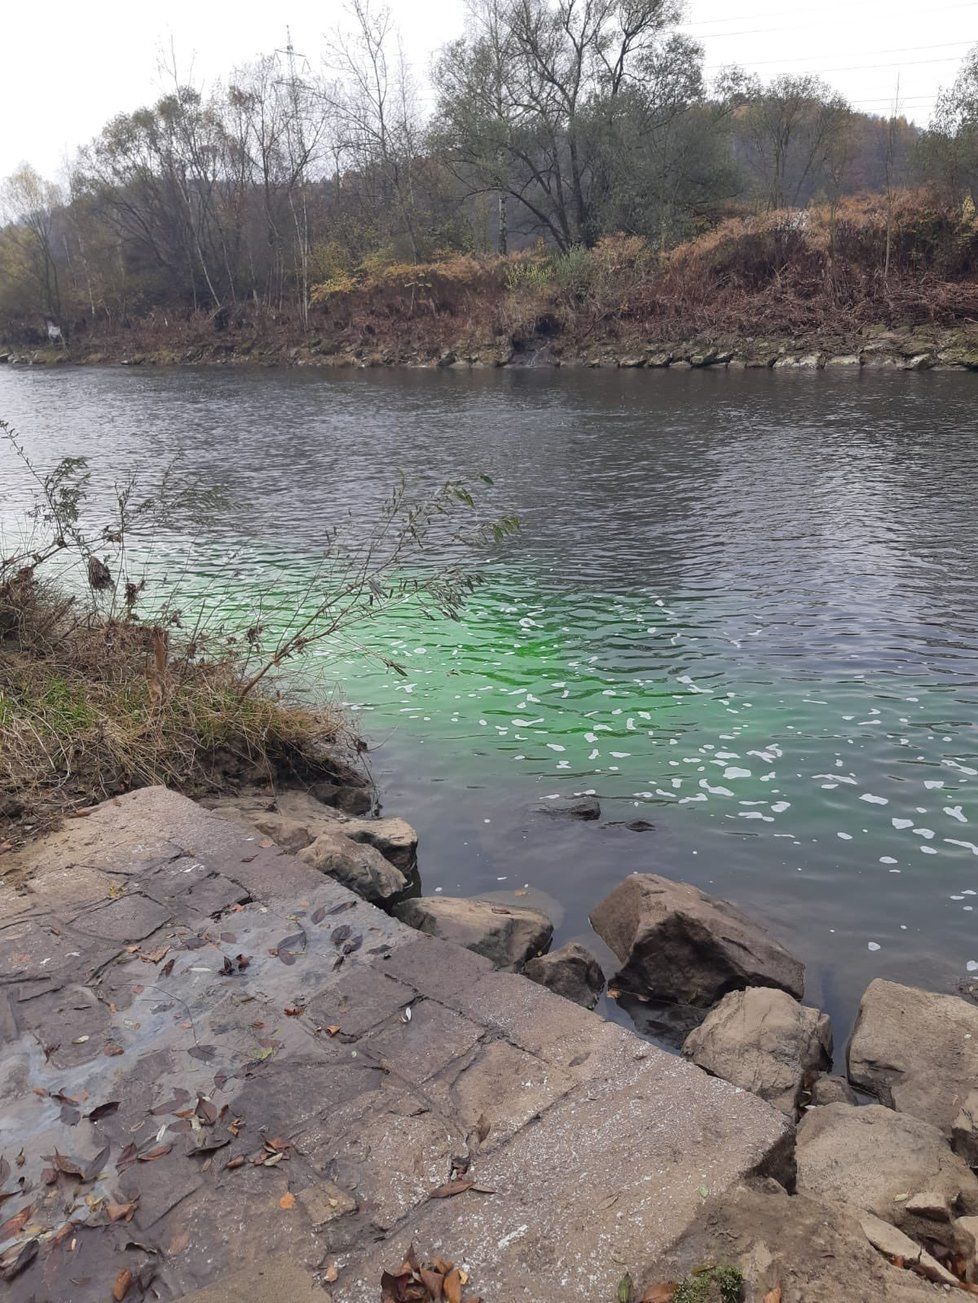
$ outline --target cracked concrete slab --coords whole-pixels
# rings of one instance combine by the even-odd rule
[[[473,1288],[491,1301],[611,1298],[625,1268],[637,1275],[691,1225],[704,1204],[753,1171],[785,1171],[790,1127],[777,1111],[518,976],[497,972],[481,956],[412,931],[246,829],[163,789],[151,788],[106,803],[18,855],[0,888],[0,1193],[4,1194],[0,1253],[11,1303],[104,1301],[121,1271],[132,1273],[127,1299],[313,1299],[376,1303],[382,1269],[397,1266],[407,1245],[470,1264]],[[485,1190],[432,1200],[431,1194],[462,1170]]]

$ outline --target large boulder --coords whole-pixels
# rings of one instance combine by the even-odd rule
[[[709,1072],[762,1097],[793,1119],[797,1117],[803,1093],[809,1089],[819,1071],[830,1065],[832,1040],[831,1025],[828,1016],[818,1010],[803,1006],[782,990],[764,987],[728,993],[687,1038],[682,1053]]]
[[[753,986],[774,986],[800,998],[803,992],[803,965],[731,904],[712,897],[689,884],[672,881],[655,874],[632,874],[613,890],[591,913],[591,925],[624,964],[615,981],[625,989],[658,1000],[708,1008],[730,991]]]
[[[582,945],[571,942],[552,952],[529,960],[523,970],[525,976],[567,999],[593,1009],[604,987],[604,975],[596,958]]]
[[[248,793],[220,801],[212,807],[216,813],[233,820],[272,840],[284,851],[295,854],[311,844],[323,832],[334,830],[346,817],[337,810],[324,804],[305,791],[290,790],[273,795],[261,793]]]
[[[836,1075],[821,1074],[815,1079],[810,1088],[809,1104],[814,1107],[834,1103],[842,1103],[855,1104],[859,1101],[855,1092],[844,1077]]]
[[[755,1180],[727,1191],[719,1200],[703,1200],[701,1212],[662,1258],[641,1276],[640,1287],[680,1278],[708,1263],[729,1263],[741,1271],[748,1285],[746,1298],[755,1301],[780,1298],[786,1303],[932,1303],[940,1296],[931,1285],[909,1271],[898,1268],[872,1246],[852,1210],[799,1193],[791,1196],[773,1180]],[[651,1288],[645,1297],[660,1297]]]
[[[485,956],[500,968],[514,968],[547,950],[553,933],[553,925],[548,917],[540,911],[482,900],[436,896],[405,900],[394,909],[395,916],[405,923],[423,932],[465,947]]]
[[[912,1116],[900,1114],[880,1105],[856,1106],[840,1103],[809,1109],[798,1126],[796,1152],[798,1190],[819,1198],[840,1201],[883,1219],[930,1248],[937,1246],[969,1258],[974,1252],[974,1240],[955,1226],[955,1217],[978,1212],[978,1178],[958,1156],[952,1152],[938,1128]]]
[[[350,819],[341,826],[343,834],[355,841],[371,845],[406,875],[411,876],[417,865],[418,836],[414,828],[403,819],[402,818]]]
[[[850,1080],[899,1112],[912,1114],[936,1125],[970,1164],[978,1160],[978,1107],[978,1007],[965,1000],[877,979],[865,991],[848,1051],[848,1071]]]
[[[311,867],[334,879],[366,900],[383,907],[388,908],[402,898],[411,886],[408,878],[373,846],[356,842],[343,834],[338,828],[323,833],[310,845],[299,851],[298,858]]]
[[[308,791],[288,790],[276,794],[250,792],[222,800],[211,806],[216,812],[272,840],[282,849],[345,881],[340,872],[335,872],[326,865],[331,840],[339,836],[374,849],[408,880],[416,876],[418,838],[414,829],[401,818],[364,819],[352,817],[321,801]],[[403,892],[407,883],[391,877],[388,884],[396,895]],[[300,854],[322,838],[326,838],[317,854],[307,857]],[[335,843],[347,857],[352,853],[346,842]],[[356,862],[376,865],[376,858],[368,855]],[[366,899],[387,899],[386,888],[380,897],[370,893]],[[361,886],[366,881],[360,873]]]

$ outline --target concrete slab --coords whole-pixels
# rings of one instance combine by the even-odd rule
[[[121,1273],[129,1272],[128,1299],[375,1301],[383,1268],[397,1268],[408,1244],[470,1265],[474,1291],[499,1302],[611,1298],[624,1269],[636,1277],[694,1221],[702,1206],[748,1173],[786,1168],[791,1129],[777,1111],[520,977],[496,971],[478,955],[412,931],[247,831],[163,789],[148,789],[108,802],[25,852],[0,888],[0,1140],[3,1152],[0,1265],[11,1301],[104,1302]],[[430,1198],[460,1171],[492,1192]]]

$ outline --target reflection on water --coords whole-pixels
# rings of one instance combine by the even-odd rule
[[[360,635],[409,670],[402,680],[335,645],[316,653],[363,719],[386,804],[420,826],[426,890],[541,893],[562,916],[557,940],[588,938],[587,911],[625,872],[653,868],[728,895],[772,924],[808,963],[808,996],[834,1013],[841,1041],[863,986],[876,974],[946,986],[978,967],[974,914],[978,881],[978,690],[978,550],[971,506],[978,454],[970,437],[974,379],[955,375],[355,372],[346,373],[89,370],[0,374],[0,414],[16,422],[39,463],[82,452],[98,467],[150,477],[175,457],[186,484],[222,495],[202,529],[175,528],[153,562],[222,610],[250,613],[258,594],[301,589],[325,532],[341,513],[353,528],[373,514],[399,471],[428,484],[465,470],[494,475],[500,507],[522,516],[522,537],[485,557],[487,580],[458,624],[426,621],[407,606]],[[600,795],[609,826],[568,826],[527,813],[538,798],[584,790]],[[0,450],[4,515],[24,500],[24,473]],[[640,815],[656,829],[637,835],[624,824]]]

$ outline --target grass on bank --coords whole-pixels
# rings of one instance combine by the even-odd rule
[[[192,647],[185,638],[136,619],[93,618],[78,597],[67,596],[23,568],[0,586],[0,819],[12,827],[47,824],[61,814],[143,785],[161,783],[192,796],[222,790],[243,782],[349,781],[356,742],[341,711],[290,702],[270,692],[244,691],[250,671],[232,649]]]

